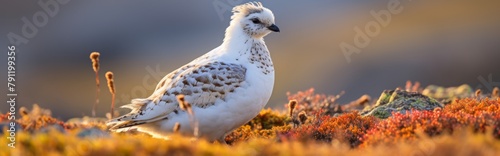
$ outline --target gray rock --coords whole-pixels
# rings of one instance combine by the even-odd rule
[[[101,130],[97,128],[87,128],[89,129],[84,129],[77,134],[78,137],[83,138],[103,138],[108,137],[111,135],[108,132]]]
[[[390,117],[393,112],[399,112],[404,114],[413,110],[433,110],[436,108],[442,108],[444,105],[434,99],[416,92],[409,92],[402,90],[385,90],[381,95],[375,105],[371,108],[361,113],[363,116],[367,116],[372,115],[378,118],[384,119]]]

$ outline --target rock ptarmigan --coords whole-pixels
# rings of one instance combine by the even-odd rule
[[[111,120],[107,123],[111,130],[122,131],[132,127],[139,131],[150,134],[154,137],[166,138],[172,132],[175,124],[180,123],[179,133],[193,135],[194,128],[190,122],[190,118],[186,112],[181,110],[176,97],[183,94],[186,101],[190,103],[198,123],[199,135],[210,140],[217,140],[224,143],[225,135],[254,118],[267,103],[271,95],[274,84],[274,69],[270,54],[263,38],[270,33],[280,31],[276,25],[272,11],[264,7],[258,2],[252,2],[233,7],[230,25],[226,30],[225,37],[222,44],[216,48],[165,76],[159,83],[151,96],[144,99],[133,99],[130,104],[121,107],[131,109],[130,113]]]

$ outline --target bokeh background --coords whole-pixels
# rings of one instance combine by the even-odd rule
[[[277,24],[282,31],[265,37],[273,59],[276,71],[275,89],[268,107],[282,108],[287,101],[286,92],[292,93],[314,87],[317,93],[336,94],[345,91],[339,102],[347,103],[366,93],[376,99],[382,90],[403,86],[407,80],[419,81],[424,85],[436,84],[444,86],[454,86],[466,83],[473,87],[486,88],[478,77],[486,79],[491,75],[492,82],[500,82],[500,1],[438,0],[401,0],[402,13],[393,15],[388,26],[383,28],[359,54],[353,54],[349,63],[338,46],[342,41],[353,45],[356,27],[364,28],[365,24],[375,20],[369,11],[386,10],[389,0],[355,0],[301,1],[297,0],[277,1],[263,0],[263,4],[274,12]],[[35,103],[52,110],[53,116],[65,119],[90,114],[95,97],[95,79],[88,56],[93,51],[101,51],[101,82],[105,82],[104,75],[106,71],[114,71],[119,106],[128,103],[129,99],[149,96],[160,78],[167,73],[220,45],[231,14],[229,10],[234,4],[248,2],[243,0],[173,1],[111,1],[93,0],[79,1],[73,0],[59,7],[59,12],[43,27],[39,28],[37,35],[27,43],[17,47],[17,74],[18,106],[30,106]],[[0,46],[6,51],[10,43],[6,36],[10,32],[21,34],[22,18],[32,19],[34,13],[42,10],[35,0],[2,0],[0,7]],[[98,106],[98,115],[103,116],[109,109],[111,96],[104,83],[101,87],[101,102]],[[7,73],[6,53],[0,58],[0,67],[3,73]],[[0,106],[0,112],[7,112],[9,106],[4,104]],[[7,74],[1,75],[0,82],[7,83]],[[7,90],[5,86],[1,93],[6,96]]]

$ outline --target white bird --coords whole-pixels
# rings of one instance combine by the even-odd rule
[[[274,84],[274,69],[270,54],[263,38],[270,33],[280,31],[276,25],[272,11],[264,7],[258,2],[252,2],[237,6],[232,9],[233,14],[229,26],[226,30],[223,43],[218,47],[187,64],[168,74],[160,81],[152,95],[145,99],[133,99],[131,103],[121,107],[132,109],[130,113],[111,120],[107,123],[112,131],[123,131],[133,127],[138,131],[150,134],[154,137],[167,138],[176,123],[181,125],[179,130],[182,134],[193,135],[194,130],[188,114],[180,109],[176,96],[185,95],[185,100],[191,104],[194,115],[198,123],[199,135],[213,141],[225,142],[225,136],[230,132],[248,122],[257,115],[270,99]]]

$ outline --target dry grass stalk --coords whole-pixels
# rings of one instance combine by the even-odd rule
[[[500,97],[500,89],[497,87],[495,87],[492,92],[492,98],[495,98]]]
[[[292,117],[293,116],[293,112],[297,104],[297,101],[295,100],[290,100],[288,106],[289,106],[289,110],[288,113],[289,111],[289,116]]]
[[[413,92],[418,92],[420,87],[420,82],[416,81],[418,82],[415,82],[411,90]]]
[[[177,99],[179,103],[179,107],[180,105],[181,110],[188,112],[188,114],[192,115],[193,114],[191,104],[186,101],[185,102],[185,98],[184,95],[179,95],[178,94]]]
[[[173,132],[176,133],[178,133],[180,129],[180,125],[181,126],[179,122],[176,122],[173,128]]]
[[[92,66],[95,73],[96,87],[96,100],[93,107],[92,112],[92,116],[94,116],[95,118],[96,112],[96,106],[98,105],[99,101],[100,86],[100,82],[98,73],[99,69],[99,59],[100,53],[98,52],[93,52],[90,54],[90,58],[92,62]]]
[[[418,92],[418,90],[419,92],[420,82],[416,81],[417,82],[413,83],[409,80],[406,82],[405,89],[408,92]]]
[[[182,110],[187,112],[189,117],[190,124],[194,131],[194,133],[193,131],[195,137],[198,137],[199,133],[198,121],[196,120],[194,112],[193,112],[191,104],[186,101],[184,95],[181,94],[177,96],[177,100],[181,109]]]
[[[477,89],[475,93],[475,97],[478,98],[480,98],[481,93],[482,93],[481,89]]]
[[[115,98],[116,94],[114,82],[113,75],[113,73],[109,71],[107,72],[105,73],[107,74],[105,74],[109,90],[112,95],[111,112],[109,113],[113,116],[115,114],[114,112]]]
[[[308,118],[305,111],[303,111],[299,113],[298,116],[301,123],[301,124],[305,124],[305,122],[306,122]]]
[[[370,103],[371,99],[371,97],[370,96],[365,94],[366,95],[363,95],[359,98],[356,100],[349,103],[340,107],[343,108],[340,110],[348,110],[359,109],[363,109],[365,106],[366,105]]]
[[[409,92],[411,91],[412,86],[413,86],[411,81],[407,80],[409,81],[406,81],[405,90]]]

